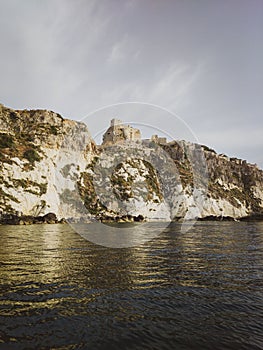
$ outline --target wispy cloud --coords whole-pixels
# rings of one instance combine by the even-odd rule
[[[124,53],[124,49],[125,41],[123,40],[120,42],[115,43],[112,47],[108,59],[107,57],[107,62],[111,64],[114,64],[119,62],[125,58],[126,56],[125,51]]]
[[[54,0],[38,1],[2,0],[0,16],[0,38],[1,42],[0,71],[1,79],[0,92],[3,103],[15,108],[46,108],[56,110],[65,116],[78,119],[95,109],[110,104],[127,101],[141,101],[163,106],[182,116],[195,131],[213,147],[213,143],[223,148],[225,142],[223,134],[232,126],[237,125],[245,132],[249,124],[257,130],[263,130],[261,85],[263,48],[261,35],[263,27],[262,15],[263,5],[260,1],[251,6],[246,2],[241,2],[237,12],[234,2],[229,2],[227,12],[225,4],[210,2],[205,6],[196,6],[196,1],[140,1]],[[235,139],[240,151],[242,146],[238,133],[233,128],[232,143],[228,143],[229,155],[234,148]],[[261,146],[259,133],[247,135],[248,142]],[[167,128],[173,128],[172,121],[167,121]],[[250,151],[250,156],[253,161],[255,152]]]
[[[203,68],[201,64],[197,64],[192,66],[186,64],[182,64],[173,64],[161,75],[156,79],[155,83],[152,88],[149,92],[149,97],[148,97],[150,101],[159,101],[159,103],[164,105],[168,108],[175,109],[179,104],[184,102],[191,95],[191,91],[193,87],[197,84],[200,77],[202,73]]]

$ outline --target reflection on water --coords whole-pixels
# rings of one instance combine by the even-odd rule
[[[0,332],[0,349],[263,349],[262,325],[263,321],[263,223],[204,222],[197,225],[186,233],[180,233],[180,225],[172,224],[159,236],[137,247],[123,248],[107,248],[87,241],[66,225],[14,226],[0,226],[1,295]]]
[[[160,222],[127,223],[109,223],[105,224],[100,222],[96,222],[85,224],[71,224],[71,227],[85,239],[96,244],[102,245],[106,247],[113,248],[128,248],[137,246],[142,244],[156,237],[165,229],[169,226],[169,222],[160,221]]]

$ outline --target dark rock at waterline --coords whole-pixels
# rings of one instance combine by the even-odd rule
[[[99,218],[99,221],[107,223],[108,222],[118,223],[125,222],[144,222],[145,220],[145,219],[142,215],[134,216],[127,214],[128,215],[116,216],[104,216]]]
[[[141,215],[137,215],[139,216],[134,217],[134,221],[137,222],[141,222],[145,221],[144,217]]]
[[[199,221],[235,221],[235,218],[228,216],[218,216],[211,215],[204,217],[196,219]]]
[[[240,221],[263,221],[263,214],[261,213],[258,213],[245,217],[240,218]]]
[[[49,213],[43,216],[44,223],[56,223],[58,222],[56,214],[52,213]]]
[[[26,215],[21,215],[21,216],[14,214],[2,214],[0,217],[0,224],[9,225],[21,225],[42,224],[53,224],[58,223],[58,221],[57,216],[53,213],[49,213],[43,216],[37,216],[37,217]]]
[[[258,214],[253,214],[248,216],[242,217],[237,219],[229,216],[214,216],[212,215],[196,219],[199,221],[263,221],[263,214],[261,213],[256,213]]]

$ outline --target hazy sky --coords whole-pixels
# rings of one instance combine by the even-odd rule
[[[11,108],[25,109],[36,108],[50,109],[60,113],[65,117],[79,120],[88,115],[87,123],[93,133],[108,126],[107,114],[98,116],[89,113],[110,104],[129,101],[137,101],[159,105],[177,114],[189,125],[200,142],[214,148],[217,152],[248,159],[263,167],[262,145],[263,141],[263,0],[106,0],[44,0],[0,0],[0,40],[1,44],[0,59],[0,101]],[[173,134],[175,138],[184,138],[177,126],[177,118],[154,115],[153,111],[135,114],[132,121],[147,123]],[[121,110],[120,118],[126,119],[125,110]]]

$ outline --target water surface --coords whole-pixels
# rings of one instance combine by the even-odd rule
[[[0,310],[0,349],[170,349],[263,349],[263,223],[227,222],[198,222],[188,233],[181,233],[179,224],[174,224],[153,240],[138,247],[117,249],[99,246],[85,240],[66,225],[4,226],[0,226],[0,265],[1,277]]]

